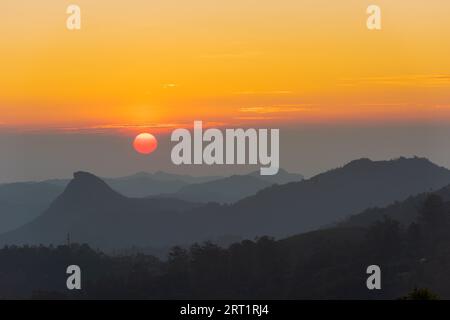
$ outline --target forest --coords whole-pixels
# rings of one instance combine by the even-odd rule
[[[197,243],[186,248],[173,247],[165,260],[141,253],[116,255],[106,254],[85,244],[71,244],[55,246],[6,246],[0,250],[0,298],[69,299],[399,299],[413,296],[437,298],[450,298],[450,232],[450,212],[446,203],[437,194],[430,194],[423,203],[416,221],[407,226],[387,217],[367,227],[352,227],[340,226],[315,231],[279,240],[268,237],[262,237],[233,244],[225,248],[211,242]],[[66,267],[72,264],[79,265],[82,271],[82,289],[70,291],[66,288]],[[382,272],[382,290],[368,290],[366,286],[366,267],[373,264],[379,265]]]

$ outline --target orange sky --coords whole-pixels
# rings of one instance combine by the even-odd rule
[[[327,123],[412,122],[450,122],[450,2],[435,0],[360,1],[310,0],[229,0],[225,1],[197,0],[186,1],[162,0],[147,1],[141,0],[76,0],[71,2],[58,0],[2,0],[0,4],[1,49],[0,54],[0,128],[60,128],[73,131],[106,128],[116,130],[133,127],[172,127],[198,120],[237,125],[252,123]],[[383,17],[381,31],[369,31],[366,27],[366,7],[373,2],[381,6]],[[82,30],[68,31],[65,24],[67,5],[77,3],[82,9]]]

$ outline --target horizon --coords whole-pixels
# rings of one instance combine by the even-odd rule
[[[239,174],[258,169],[256,166],[239,165],[231,166],[174,166],[170,160],[171,144],[169,135],[156,135],[159,142],[158,149],[150,155],[139,155],[132,149],[133,136],[103,134],[45,134],[32,132],[25,134],[0,134],[0,149],[6,150],[0,158],[0,183],[22,181],[44,180],[50,177],[65,177],[78,170],[90,171],[102,176],[122,176],[141,171],[153,172],[160,170],[179,174],[202,175],[226,175]],[[305,176],[312,176],[330,168],[337,167],[358,158],[369,158],[375,160],[392,159],[400,157],[424,157],[441,166],[450,167],[450,155],[446,150],[450,147],[450,143],[446,137],[450,136],[450,126],[425,126],[421,125],[409,126],[386,125],[380,126],[345,126],[331,125],[323,127],[312,126],[280,129],[280,167],[290,172],[298,172]]]
[[[225,174],[221,175],[201,174],[200,175],[181,173],[173,171],[155,170],[157,171],[138,171],[116,176],[103,176],[92,171],[76,170],[66,176],[56,177],[48,177],[41,180],[26,180],[18,181],[0,182],[0,185],[5,185],[19,183],[39,183],[57,180],[68,181],[73,180],[76,173],[87,173],[93,175],[102,180],[107,179],[116,180],[142,175],[148,175],[153,176],[159,174],[165,174],[182,177],[201,178],[214,178],[210,181],[218,180],[235,176],[244,176],[259,173],[259,169],[254,170],[246,168],[247,169],[238,173]],[[366,157],[356,158],[337,166],[326,169],[310,176],[306,176],[301,172],[293,172],[281,167],[279,168],[279,172],[274,176],[276,176],[280,173],[284,173],[302,176],[302,179],[298,181],[310,180],[316,176],[335,170],[340,169],[350,164],[355,162],[367,160],[371,163],[390,162],[394,162],[402,160],[425,160],[438,167],[450,170],[450,167],[443,166],[430,160],[429,158],[414,155],[409,157],[401,156],[395,158],[381,159],[374,160]],[[257,176],[257,178],[264,178],[264,176]],[[201,182],[190,183],[192,184],[201,183]],[[257,167],[255,164],[253,167]]]

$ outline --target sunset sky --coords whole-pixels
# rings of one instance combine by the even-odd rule
[[[450,1],[375,1],[382,9],[382,31],[369,31],[366,27],[366,7],[374,1],[288,0],[279,1],[257,0],[212,1],[208,0],[176,1],[171,0],[91,1],[82,0],[74,1],[82,9],[82,27],[80,31],[68,31],[65,26],[67,6],[73,2],[54,0],[32,1],[4,0],[0,3],[1,52],[0,103],[1,125],[11,127],[71,127],[176,125],[198,119],[238,124],[247,122],[269,120],[319,123],[323,122],[412,121],[450,120]]]
[[[379,0],[373,1],[351,0],[222,0],[116,0],[76,0],[72,1],[50,0],[1,0],[0,5],[0,132],[5,135],[31,131],[49,134],[53,132],[88,133],[104,132],[128,136],[138,132],[179,127],[200,119],[215,125],[240,126],[278,126],[293,129],[308,125],[320,130],[330,125],[360,126],[388,125],[407,125],[424,126],[437,123],[444,126],[450,122],[450,2],[441,0]],[[382,8],[382,31],[369,31],[366,27],[366,8],[372,3]],[[66,30],[66,8],[71,2],[81,7],[82,28],[78,31]]]

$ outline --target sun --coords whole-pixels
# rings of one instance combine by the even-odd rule
[[[141,133],[135,137],[133,144],[134,149],[139,153],[142,154],[149,154],[153,152],[157,149],[158,143],[158,142],[154,135],[153,135],[149,133]]]

